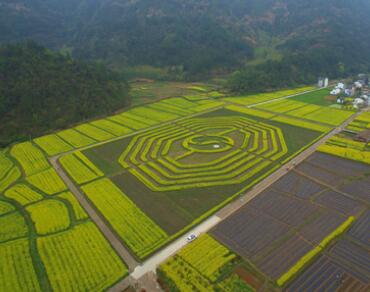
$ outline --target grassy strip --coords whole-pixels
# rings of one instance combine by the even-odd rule
[[[332,240],[346,231],[355,219],[356,217],[350,216],[347,220],[336,229],[330,234],[321,241],[318,246],[317,246],[306,254],[293,266],[284,274],[277,280],[277,285],[282,286],[293,277],[307,264],[327,246]]]

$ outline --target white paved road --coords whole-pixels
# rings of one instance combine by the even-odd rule
[[[141,265],[137,266],[131,275],[134,279],[139,279],[147,273],[151,271],[155,271],[158,265],[163,262],[178,251],[188,244],[192,244],[186,241],[186,236],[182,236],[163,249],[156,253],[147,260]],[[206,232],[218,224],[222,220],[218,216],[214,215],[207,219],[199,225],[194,228],[186,234],[194,233],[199,236],[201,234]]]

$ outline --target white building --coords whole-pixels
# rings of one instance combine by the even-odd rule
[[[335,96],[340,94],[341,92],[342,91],[338,88],[333,89],[330,93],[330,94]]]

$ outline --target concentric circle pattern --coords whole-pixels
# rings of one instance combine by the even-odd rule
[[[238,116],[228,116],[224,117],[191,118],[136,134],[118,160],[120,164],[151,189],[155,191],[167,191],[191,188],[215,186],[242,183],[256,174],[287,153],[287,147],[281,130],[277,127]]]

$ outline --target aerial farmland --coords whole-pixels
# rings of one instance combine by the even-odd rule
[[[369,291],[370,287],[370,167],[369,144],[353,140],[356,135],[370,127],[369,113],[331,107],[323,100],[328,94],[328,90],[306,87],[241,97],[227,97],[211,88],[194,85],[180,96],[146,100],[120,113],[13,145],[0,151],[0,291],[122,291],[126,289],[148,289],[148,274],[153,275],[152,284],[158,289],[173,291],[314,291],[315,287],[335,291]],[[197,238],[188,244],[185,237],[194,233]]]

